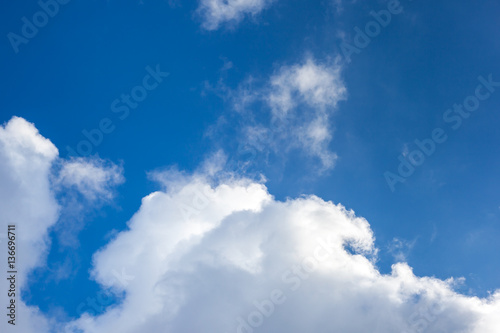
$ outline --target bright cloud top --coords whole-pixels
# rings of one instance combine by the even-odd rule
[[[69,323],[56,323],[42,316],[35,308],[23,306],[22,332],[49,332],[50,326],[63,333],[78,332],[92,333],[109,332],[137,333],[142,332],[300,332],[309,331],[360,332],[369,327],[372,332],[427,332],[431,333],[452,332],[490,333],[499,332],[500,292],[485,299],[460,295],[453,290],[457,280],[451,279],[444,281],[429,277],[416,277],[407,263],[395,264],[390,274],[381,274],[375,265],[377,250],[369,223],[343,207],[314,196],[307,196],[282,202],[275,199],[263,184],[248,179],[228,178],[216,181],[202,172],[187,176],[167,171],[163,177],[158,173],[155,178],[162,181],[164,189],[144,197],[140,209],[128,223],[128,229],[119,233],[111,242],[95,255],[92,276],[108,291],[125,295],[122,303],[108,307],[102,315],[83,314],[79,319]],[[0,130],[1,177],[14,193],[12,201],[2,207],[6,217],[21,212],[26,215],[16,218],[25,235],[21,261],[35,254],[36,243],[46,248],[46,230],[57,221],[57,205],[49,186],[50,166],[57,157],[57,149],[37,132],[34,126],[16,117]],[[27,269],[44,262],[41,257],[33,256],[37,259]],[[21,176],[29,176],[33,182],[23,184]],[[2,186],[2,198],[8,197]]]
[[[247,15],[255,16],[267,7],[273,0],[201,0],[198,10],[198,13],[204,18],[203,27],[208,30],[215,30],[219,28],[222,23],[230,23],[237,24]]]

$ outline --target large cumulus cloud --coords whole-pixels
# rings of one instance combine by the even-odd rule
[[[20,319],[18,329],[22,332],[83,332],[87,333],[114,332],[130,333],[149,332],[306,332],[426,332],[433,333],[450,332],[491,333],[500,331],[500,293],[496,292],[488,298],[465,296],[454,291],[455,284],[462,281],[451,278],[445,281],[431,277],[416,277],[407,263],[402,262],[394,265],[390,274],[381,274],[376,266],[377,249],[374,245],[374,236],[368,222],[342,206],[310,195],[279,202],[271,195],[263,183],[240,177],[217,173],[215,168],[206,168],[211,172],[203,171],[190,175],[169,171],[156,174],[154,178],[162,182],[162,189],[145,197],[139,210],[129,221],[127,230],[121,232],[94,256],[92,276],[103,289],[124,296],[120,302],[109,306],[99,315],[88,313],[69,323],[61,323],[46,317],[35,308],[20,304]],[[47,230],[57,223],[61,207],[56,198],[50,179],[63,179],[73,186],[85,185],[84,197],[92,187],[99,195],[107,185],[92,186],[87,172],[81,169],[87,162],[77,167],[72,165],[56,178],[52,173],[59,154],[51,142],[41,136],[33,125],[20,118],[15,118],[0,129],[0,162],[2,228],[13,221],[18,224],[20,247],[19,262],[23,261],[21,283],[31,268],[43,264],[48,245]],[[111,182],[121,177],[97,177]]]
[[[213,183],[212,179],[203,175],[181,176],[162,178],[170,180],[163,191],[156,192],[144,198],[140,209],[130,221],[128,230],[121,233],[95,256],[94,276],[103,286],[116,292],[125,291],[126,296],[122,304],[109,308],[107,312],[97,317],[86,315],[69,326],[88,332],[245,332],[363,332],[478,332],[498,332],[500,322],[495,315],[500,307],[500,293],[484,299],[460,295],[454,291],[455,279],[441,280],[429,277],[417,277],[406,263],[395,264],[390,275],[381,274],[375,264],[377,250],[374,246],[374,236],[367,221],[344,208],[314,196],[307,196],[282,202],[274,199],[263,184],[244,179],[230,178]],[[125,271],[130,278],[125,285],[113,278],[118,271]]]

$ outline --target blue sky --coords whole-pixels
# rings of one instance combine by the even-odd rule
[[[432,277],[441,282],[452,277],[459,281],[449,289],[470,301],[474,295],[488,299],[499,287],[500,268],[494,259],[500,248],[499,152],[500,100],[500,43],[496,35],[500,5],[495,1],[429,2],[402,0],[398,3],[383,1],[230,0],[168,1],[69,1],[65,4],[44,0],[50,13],[29,39],[25,18],[31,23],[45,5],[24,1],[3,4],[0,25],[4,38],[1,44],[0,115],[2,126],[2,199],[18,193],[34,216],[54,205],[45,222],[31,222],[46,227],[25,241],[40,240],[24,253],[41,253],[33,263],[26,259],[21,298],[27,309],[40,308],[33,323],[41,321],[48,331],[59,331],[62,324],[73,323],[85,332],[118,329],[106,315],[136,300],[132,295],[148,293],[110,283],[111,265],[124,238],[143,235],[139,232],[157,212],[147,204],[156,192],[174,197],[201,179],[215,189],[226,184],[236,192],[228,197],[238,198],[238,187],[252,187],[240,179],[266,186],[261,202],[290,202],[290,217],[303,197],[315,204],[310,195],[342,205],[368,221],[374,243],[366,257],[383,277],[391,275],[397,262],[409,265],[416,277]],[[9,171],[17,168],[10,158],[19,153],[30,161],[23,134],[38,148],[46,137],[59,153],[43,148],[44,163],[35,163],[15,177]],[[188,314],[200,308],[179,302],[180,311],[166,310],[174,318],[161,326],[164,332],[189,331],[198,327],[186,325]],[[112,294],[109,303],[92,315],[90,327],[81,320],[81,303],[106,291]],[[292,325],[280,316],[301,310],[291,302],[259,328],[263,332]],[[427,332],[462,328],[460,320],[448,314],[441,320],[426,322]],[[407,178],[398,174],[399,157],[408,162],[413,154],[424,159]],[[436,128],[445,141],[435,144],[429,156],[419,153],[415,140],[428,142]],[[213,231],[192,253],[226,242],[227,233]],[[15,223],[35,231],[7,199],[1,227],[13,216],[20,216]],[[474,326],[472,319],[467,322],[466,332],[493,332],[500,324],[485,317],[489,326]],[[219,266],[197,272],[212,277],[216,285],[228,277]],[[462,304],[454,312],[486,317],[489,310]],[[16,182],[46,184],[24,196]],[[378,27],[366,45],[357,44],[369,25]],[[458,119],[453,106],[465,103],[474,109]],[[357,328],[308,319],[319,328]],[[262,208],[262,216],[248,218],[280,225],[275,219]],[[384,26],[374,22],[382,10],[391,17]],[[255,210],[235,203],[232,216]],[[211,300],[209,291],[201,292],[185,299]],[[28,316],[18,317],[23,332],[29,332]],[[211,220],[212,214],[197,208],[197,218]],[[267,251],[284,251],[289,244],[266,247]],[[387,182],[387,171],[405,182]],[[214,319],[212,329],[231,329]],[[236,286],[245,286],[239,276],[230,278]],[[325,295],[323,309],[335,308]],[[161,221],[175,220],[168,209]],[[132,322],[130,332],[146,328]],[[167,222],[157,228],[178,230]],[[398,329],[393,322],[379,331]],[[243,196],[240,200],[251,206],[252,198]],[[93,144],[83,132],[94,133]],[[191,278],[185,274],[180,278],[187,285]],[[346,48],[358,50],[346,58]],[[41,208],[30,201],[48,203]],[[184,253],[181,247],[168,255]],[[249,263],[248,274],[257,274]],[[214,308],[225,309],[220,300]],[[40,173],[40,182],[31,179]]]

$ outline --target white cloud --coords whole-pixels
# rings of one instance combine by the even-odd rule
[[[60,163],[66,164],[58,158],[58,150],[51,142],[40,134],[34,125],[19,117],[14,117],[0,128],[0,233],[6,233],[8,225],[16,225],[16,264],[15,268],[18,272],[16,276],[17,296],[17,314],[16,329],[24,333],[49,331],[49,322],[41,315],[36,307],[28,307],[22,302],[19,291],[26,287],[27,275],[36,267],[44,265],[50,242],[48,238],[48,230],[57,224],[61,212],[66,208],[56,200],[53,180],[58,178],[53,172]],[[67,172],[63,178],[67,181],[72,177],[79,180],[78,184],[89,184],[84,180],[90,177],[82,177],[82,172]],[[9,331],[5,313],[0,323],[1,332]],[[7,280],[2,277],[0,284],[1,290],[8,291]],[[0,265],[3,272],[7,272],[6,261],[6,256]],[[98,175],[105,171],[96,166],[91,171]],[[7,304],[7,294],[2,293],[2,304]],[[101,189],[108,188],[101,183],[99,187],[96,180],[94,188]],[[6,238],[0,239],[2,247],[6,249]],[[78,161],[83,165],[88,162]],[[90,188],[83,186],[86,190]]]
[[[335,107],[339,101],[346,98],[347,91],[341,78],[341,69],[340,65],[336,64],[329,66],[318,63],[310,57],[305,63],[296,65],[290,67],[286,66],[281,67],[280,72],[270,78],[271,87],[268,98],[268,101],[273,111],[273,116],[281,118],[283,117],[300,102],[304,102],[309,106],[324,112],[327,107]]]
[[[42,137],[34,126],[21,118],[14,117],[6,124],[0,127],[0,231],[7,232],[7,225],[16,224],[16,242],[18,251],[16,253],[16,268],[18,272],[16,281],[18,292],[25,283],[28,272],[35,267],[43,263],[47,249],[47,229],[57,222],[59,206],[51,192],[49,177],[52,164],[58,156],[58,150],[50,141]],[[18,302],[17,307],[18,318],[23,316],[23,320],[17,320],[16,327],[19,331],[29,333],[47,327],[47,323],[35,308],[27,308],[22,302]],[[4,276],[0,281],[0,287],[2,291],[2,304],[7,304],[7,298],[8,282]],[[7,272],[6,261],[7,243],[1,242],[4,255],[1,266],[2,272]],[[4,313],[0,325],[2,332],[7,331],[7,318]]]
[[[73,187],[89,201],[102,200],[106,201],[113,198],[113,190],[115,186],[120,184],[124,181],[122,168],[116,165],[97,158],[87,159],[89,158],[77,158],[67,161],[63,161],[61,169],[59,173],[57,181],[61,186],[68,187]]]
[[[347,98],[347,90],[341,77],[342,67],[337,61],[330,63],[322,63],[308,56],[305,61],[291,66],[281,66],[267,81],[263,87],[257,88],[254,79],[246,80],[239,88],[236,93],[225,89],[225,93],[229,96],[233,106],[244,119],[242,132],[244,143],[253,147],[260,152],[270,149],[276,153],[285,153],[297,148],[307,155],[320,162],[317,171],[322,172],[329,170],[334,167],[337,156],[329,147],[333,136],[332,131],[331,116],[337,108],[339,102]],[[269,122],[255,122],[256,117],[249,107],[257,101],[262,101],[269,111]]]
[[[210,30],[215,30],[219,28],[221,24],[226,23],[238,24],[246,15],[255,16],[267,7],[273,0],[201,0],[199,5],[198,12],[204,19],[203,28]]]
[[[122,167],[97,157],[91,157],[87,158],[73,158],[69,160],[59,159],[54,169],[54,173],[52,181],[54,190],[59,196],[59,201],[62,208],[59,221],[55,228],[57,232],[59,243],[64,246],[78,247],[80,243],[77,238],[78,234],[83,228],[87,222],[86,220],[92,212],[106,204],[112,203],[116,193],[115,188],[124,182],[123,171]]]
[[[309,57],[304,63],[289,67],[285,66],[281,68],[279,73],[270,78],[270,88],[267,94],[266,98],[271,108],[274,124],[283,124],[282,133],[284,140],[290,142],[292,147],[297,146],[309,155],[318,158],[320,162],[320,172],[333,168],[337,157],[329,148],[332,137],[331,116],[336,109],[338,102],[347,99],[347,90],[341,77],[341,66],[336,62],[332,64],[322,64]]]
[[[0,214],[2,233],[6,230],[9,224],[18,224],[19,242],[28,246],[19,253],[19,261],[27,269],[34,267],[44,253],[45,245],[46,230],[56,222],[60,208],[52,195],[49,178],[52,164],[57,158],[58,150],[50,141],[42,137],[34,126],[21,118],[14,117],[4,126],[0,126]]]
[[[318,115],[316,119],[313,120],[309,123],[296,129],[298,142],[301,146],[308,154],[318,158],[321,165],[320,171],[325,171],[334,167],[337,156],[336,154],[330,151],[329,144],[332,138],[328,124],[328,117],[325,115]]]
[[[409,255],[413,249],[417,241],[417,239],[410,241],[402,239],[395,237],[392,241],[387,248],[388,252],[392,255],[397,262],[406,262]]]
[[[57,326],[59,332],[107,333],[172,332],[302,332],[306,331],[329,332],[420,332],[437,333],[448,332],[495,333],[500,330],[500,293],[496,292],[487,298],[465,296],[453,291],[460,279],[439,280],[431,277],[416,277],[407,263],[395,264],[390,274],[381,274],[374,264],[377,252],[372,231],[367,221],[342,207],[313,196],[277,201],[264,185],[247,179],[231,178],[216,181],[205,175],[219,169],[219,155],[197,174],[190,176],[177,172],[154,175],[163,183],[165,190],[152,193],[143,199],[141,207],[128,223],[128,230],[122,231],[104,248],[95,254],[93,276],[102,286],[116,292],[125,292],[123,302],[108,308],[104,314],[96,316],[85,315],[66,326],[43,317],[35,307],[28,307],[22,302],[18,303],[19,325],[15,328],[24,333],[45,333]],[[56,223],[59,209],[50,186],[51,168],[57,158],[57,149],[46,139],[41,136],[33,125],[20,118],[14,118],[4,127],[0,127],[0,203],[2,228],[11,223],[18,223],[19,263],[24,265],[22,278],[34,267],[43,263],[47,247],[47,229]]]
[[[70,326],[94,333],[107,332],[137,333],[146,331],[161,332],[301,332],[314,330],[320,332],[360,332],[368,330],[375,333],[426,332],[432,333],[451,332],[491,333],[499,331],[500,292],[486,299],[461,295],[453,291],[457,280],[451,279],[444,281],[435,278],[415,276],[407,263],[397,263],[389,275],[382,275],[374,264],[377,250],[374,246],[374,236],[367,221],[342,207],[313,196],[279,202],[270,195],[264,185],[243,179],[225,180],[216,185],[201,174],[177,178],[165,175],[167,191],[156,192],[144,198],[140,209],[129,222],[129,230],[122,232],[94,257],[94,276],[104,287],[127,292],[123,303],[96,317],[85,315]],[[112,273],[123,270],[135,278],[125,286],[116,282]]]

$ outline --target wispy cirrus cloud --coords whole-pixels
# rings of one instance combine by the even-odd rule
[[[270,5],[275,0],[201,0],[197,12],[203,19],[202,27],[207,30],[217,30],[222,24],[237,24],[244,19],[245,16],[249,16],[253,17],[258,14]]]
[[[106,201],[112,199],[114,195],[113,191],[115,186],[124,182],[123,173],[123,169],[119,166],[96,157],[92,158],[77,158],[63,161],[56,181],[60,186],[73,188],[84,196],[87,200],[92,201],[101,200]]]
[[[330,170],[334,167],[337,156],[331,149],[330,145],[333,137],[333,125],[332,116],[337,109],[339,102],[347,99],[347,89],[342,79],[342,65],[336,60],[322,62],[315,59],[311,56],[307,56],[304,61],[291,65],[283,65],[279,67],[267,79],[248,78],[241,83],[237,89],[233,90],[225,86],[220,81],[216,89],[236,113],[235,117],[239,117],[241,143],[251,147],[257,151],[265,154],[272,153],[281,155],[284,160],[287,153],[293,150],[298,150],[315,161],[317,166],[316,171],[320,173]]]

